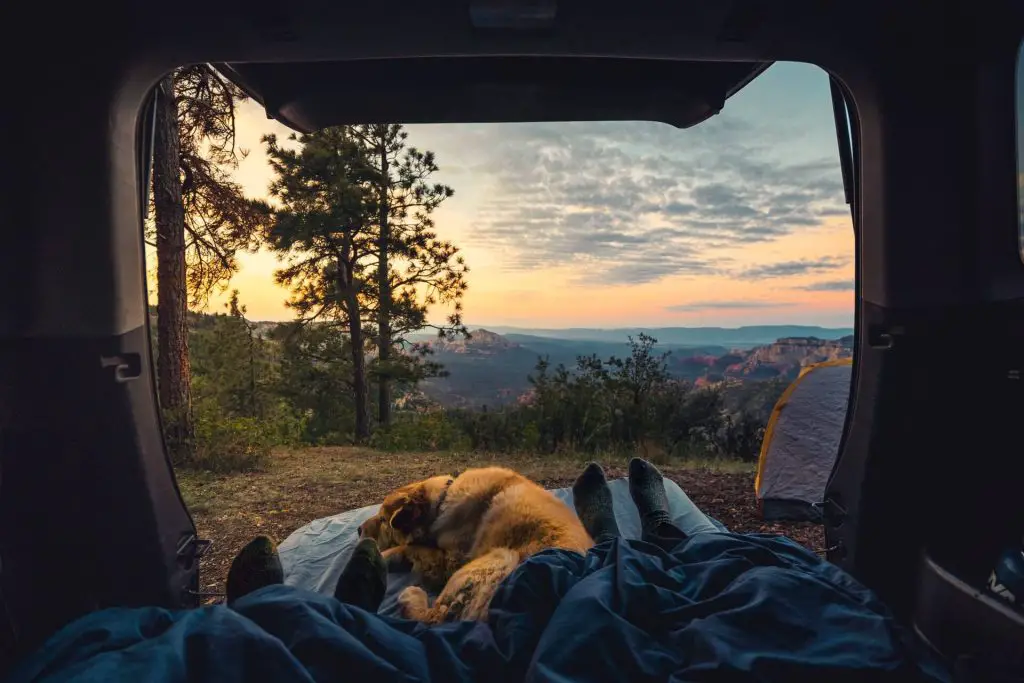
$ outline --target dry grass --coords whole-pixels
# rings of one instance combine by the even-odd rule
[[[187,471],[177,472],[180,487],[201,535],[215,543],[203,562],[201,579],[203,591],[221,592],[229,563],[241,547],[256,534],[266,534],[281,540],[313,519],[380,502],[388,491],[414,480],[475,466],[498,465],[511,467],[549,488],[569,486],[588,459],[576,457],[498,456],[470,453],[388,453],[358,448],[311,448],[278,451],[265,471],[230,475],[216,475]],[[785,533],[810,547],[822,547],[820,529],[810,525],[765,525],[757,518],[753,490],[753,466],[744,462],[659,462],[660,470],[678,483],[700,507],[736,531],[765,531]],[[625,476],[626,457],[599,459],[611,477]]]

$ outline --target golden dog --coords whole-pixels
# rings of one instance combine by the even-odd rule
[[[594,543],[573,510],[551,493],[525,477],[509,469],[492,467],[471,469],[453,477],[439,476],[404,486],[388,495],[377,514],[364,522],[359,529],[360,537],[375,538],[390,566],[404,562],[412,565],[430,588],[442,588],[432,607],[424,590],[416,585],[406,588],[397,599],[404,617],[430,623],[457,620],[486,620],[490,601],[498,585],[526,558],[546,548],[560,548],[584,554]]]

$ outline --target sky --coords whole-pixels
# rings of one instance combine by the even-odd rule
[[[845,201],[826,73],[812,65],[784,63],[775,65],[728,101],[722,113],[688,130],[650,122],[597,122],[409,125],[408,144],[435,152],[440,169],[433,177],[456,191],[435,213],[437,233],[459,246],[471,269],[463,319],[472,326],[500,325],[526,327],[725,326],[784,324],[853,325],[854,241],[849,209]],[[239,271],[232,281],[253,320],[288,320],[287,291],[272,282],[278,262],[272,253],[241,254]],[[259,139],[265,132],[290,133],[251,102],[243,105],[238,117],[238,143],[249,152],[234,176],[250,196],[265,197],[272,175]],[[227,294],[214,296],[206,310],[221,310]],[[438,307],[429,317],[442,321],[449,310]]]

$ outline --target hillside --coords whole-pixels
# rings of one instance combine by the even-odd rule
[[[573,368],[577,356],[595,354],[602,358],[627,355],[628,343],[553,339],[521,334],[501,335],[489,330],[475,330],[467,340],[429,342],[434,351],[433,360],[442,363],[449,373],[447,377],[431,379],[421,387],[426,396],[446,406],[474,407],[503,405],[514,401],[529,388],[528,376],[532,374],[540,357],[547,357],[553,366],[563,364]],[[729,349],[717,346],[691,347],[675,344],[657,344],[658,351],[669,351],[668,368],[672,375],[701,384],[716,383],[726,380],[755,381],[776,378],[793,379],[805,365],[852,356],[853,336],[830,340],[813,337],[788,337],[748,349]]]
[[[532,329],[502,326],[488,326],[487,329],[512,339],[521,336],[557,339],[563,341],[624,343],[629,336],[636,336],[643,332],[658,339],[659,346],[671,345],[685,347],[713,346],[731,348],[749,348],[772,343],[776,340],[784,338],[811,337],[822,339],[837,339],[854,333],[853,328],[827,328],[816,326],[784,325],[762,325],[733,328],[713,327],[677,327],[600,329],[596,328]]]
[[[399,401],[436,402],[448,407],[496,407],[514,402],[530,388],[528,377],[534,373],[539,358],[546,358],[552,366],[575,367],[577,357],[595,355],[602,359],[629,354],[628,336],[645,332],[658,339],[657,352],[669,352],[667,363],[671,375],[700,385],[725,381],[740,382],[794,378],[804,365],[852,355],[852,330],[782,325],[727,328],[695,328],[530,330],[511,328],[512,332],[501,334],[492,329],[476,329],[469,339],[444,340],[428,334],[413,335],[433,348],[433,359],[444,366],[448,376],[427,380],[421,387],[421,391],[407,397],[396,397]],[[189,324],[194,331],[209,328],[215,316],[201,313],[189,313]],[[266,337],[279,323],[259,321],[251,323],[260,336]],[[792,334],[811,330],[818,334]],[[157,334],[154,319],[151,333]],[[777,331],[790,333],[773,336]]]
[[[728,379],[751,380],[761,380],[779,377],[789,380],[795,379],[801,368],[810,364],[851,357],[854,339],[852,335],[834,340],[825,340],[813,337],[792,337],[779,339],[772,343],[743,351],[735,350],[720,356],[697,356],[671,359],[670,370],[677,376],[695,381],[699,384],[719,382]]]
[[[460,339],[452,341],[438,340],[429,343],[434,353],[430,360],[442,363],[448,373],[447,377],[430,379],[422,384],[423,394],[445,406],[464,406],[499,405],[512,402],[529,387],[528,378],[538,359],[538,352],[487,330],[475,330],[470,340]]]

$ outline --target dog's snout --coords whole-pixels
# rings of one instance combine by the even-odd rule
[[[358,526],[358,535],[360,539],[368,537],[373,537],[375,534],[373,525],[374,523],[374,518],[370,517]]]

